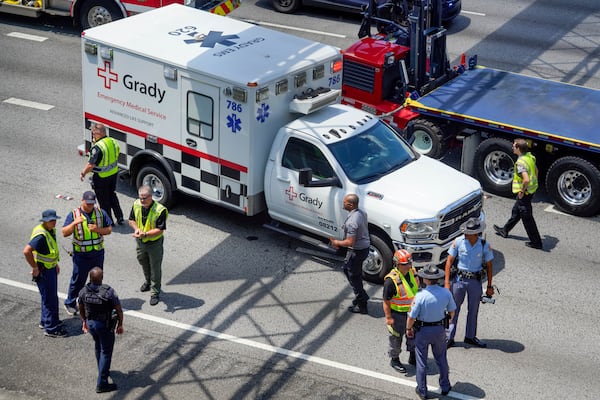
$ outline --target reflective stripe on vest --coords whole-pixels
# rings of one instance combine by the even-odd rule
[[[413,269],[409,269],[409,277],[412,286],[409,285],[404,276],[398,270],[394,268],[390,272],[384,279],[391,278],[396,288],[396,295],[390,299],[390,308],[395,311],[400,312],[406,312],[410,311],[412,302],[418,290],[418,286],[415,278]]]
[[[102,158],[99,163],[99,164],[94,167],[93,172],[98,174],[99,177],[104,178],[113,175],[118,172],[118,157],[120,152],[120,148],[117,142],[113,138],[105,137],[94,144],[99,148],[102,153]]]
[[[143,224],[142,211],[143,207],[140,200],[138,199],[133,203],[134,215],[137,226],[144,232],[147,232],[152,229],[156,228],[156,221],[163,211],[165,211],[165,219],[168,215],[168,210],[161,204],[155,201],[153,201],[147,216],[145,225]],[[163,231],[158,235],[150,237],[141,238],[142,242],[146,242],[158,240],[163,236]]]
[[[94,207],[91,215],[91,219],[89,222],[87,216],[83,214],[80,208],[73,210],[74,220],[83,215],[83,221],[74,227],[72,242],[74,251],[79,252],[84,252],[97,251],[104,248],[104,240],[103,236],[95,232],[91,232],[88,225],[91,223],[96,224],[99,228],[103,227],[104,220],[102,211],[98,208]]]
[[[41,263],[45,268],[50,269],[54,268],[58,264],[59,258],[59,249],[55,237],[52,236],[51,232],[47,231],[43,226],[43,224],[38,224],[33,230],[30,239],[30,241],[37,236],[40,235],[44,236],[49,252],[48,254],[41,254],[34,250],[33,253],[34,259],[37,263]],[[53,231],[54,235],[56,235],[56,231],[54,228]]]
[[[530,181],[527,188],[527,193],[531,194],[535,193],[538,188],[538,179],[535,166],[536,158],[529,151],[525,154],[520,156],[515,163],[512,187],[512,192],[516,194],[522,190],[523,186],[523,180],[522,176],[518,172],[517,164],[521,164],[526,168]]]

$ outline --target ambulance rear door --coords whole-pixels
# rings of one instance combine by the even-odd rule
[[[182,76],[181,82],[182,104],[181,114],[183,119],[181,137],[182,154],[181,171],[181,179],[180,190],[189,191],[210,199],[219,200],[220,176],[219,139],[219,100],[220,92],[218,87],[199,82]]]

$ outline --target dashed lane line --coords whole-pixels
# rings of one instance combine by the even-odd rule
[[[42,103],[11,97],[2,101],[5,103],[26,107],[40,110],[47,111],[53,108],[55,106]]]

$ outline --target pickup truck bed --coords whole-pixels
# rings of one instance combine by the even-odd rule
[[[416,100],[408,100],[409,107],[422,114],[459,122],[532,137],[543,137],[547,141],[600,153],[600,129],[597,122],[600,117],[600,91],[588,88],[486,68],[476,68],[466,72],[440,87]]]

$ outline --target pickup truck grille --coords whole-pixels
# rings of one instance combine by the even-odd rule
[[[344,60],[343,67],[343,84],[351,87],[371,93],[373,92],[375,77],[375,68],[371,67],[351,61]]]
[[[472,198],[468,199],[463,203],[453,208],[445,214],[442,218],[440,226],[439,239],[444,240],[457,236],[460,226],[470,218],[479,216],[481,212],[483,204],[482,197],[483,199],[483,194],[479,192],[479,195]]]

